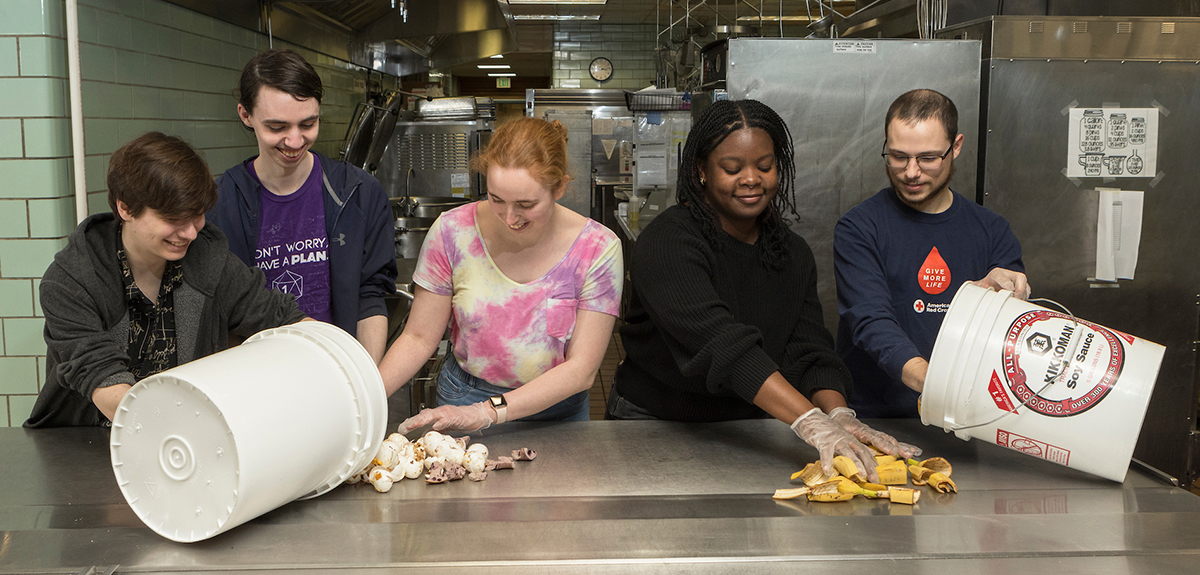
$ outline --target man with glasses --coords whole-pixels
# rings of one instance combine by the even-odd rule
[[[860,417],[915,417],[933,345],[942,321],[958,286],[968,280],[984,287],[1010,289],[1019,297],[1027,299],[1030,289],[1023,272],[1020,246],[1004,218],[950,190],[949,183],[965,137],[957,129],[957,111],[951,99],[933,90],[919,89],[903,94],[892,103],[885,118],[885,141],[882,154],[890,185],[846,213],[836,225],[834,243],[835,269],[840,319],[836,347],[855,380],[848,402]]]

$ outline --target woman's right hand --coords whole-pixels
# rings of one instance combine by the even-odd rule
[[[863,444],[840,425],[826,415],[819,409],[815,407],[796,419],[790,427],[804,441],[819,451],[823,471],[827,475],[834,474],[833,458],[839,455],[848,457],[870,482],[878,482],[878,476],[875,470],[874,452]]]
[[[464,406],[446,405],[431,409],[424,409],[415,416],[408,418],[399,425],[398,432],[404,434],[421,427],[430,426],[436,431],[456,431],[473,432],[489,427],[494,421],[493,417],[494,411],[486,402],[481,402]]]

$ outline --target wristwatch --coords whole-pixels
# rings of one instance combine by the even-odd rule
[[[489,402],[497,414],[497,419],[496,423],[498,424],[506,422],[507,401],[502,394],[490,396],[489,398]]]

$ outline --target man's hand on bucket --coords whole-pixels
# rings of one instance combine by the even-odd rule
[[[906,459],[912,458],[921,454],[922,450],[915,446],[898,441],[888,434],[875,430],[858,420],[854,411],[847,407],[838,407],[829,412],[829,417],[849,432],[862,443],[873,446],[886,454]]]
[[[997,267],[992,269],[985,278],[971,283],[982,287],[992,289],[1000,289],[1012,291],[1015,297],[1023,300],[1027,300],[1031,293],[1031,287],[1028,282],[1025,274],[1018,272]]]

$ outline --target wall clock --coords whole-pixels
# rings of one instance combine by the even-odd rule
[[[608,58],[602,57],[597,57],[590,62],[589,69],[590,76],[595,80],[599,82],[603,82],[608,80],[612,77],[613,71],[613,64]]]

